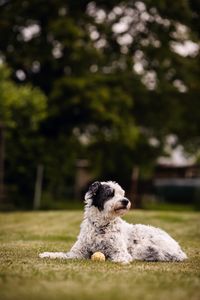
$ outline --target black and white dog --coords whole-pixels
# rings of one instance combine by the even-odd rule
[[[124,190],[115,182],[110,181],[106,182],[93,182],[85,196],[85,208],[84,219],[81,225],[81,229],[77,240],[69,252],[45,252],[38,255],[42,258],[82,259],[88,259],[95,251],[101,251],[107,259],[112,261],[126,264],[134,260],[155,261],[182,261],[187,258],[186,254],[182,251],[178,243],[163,230],[150,226],[138,224],[134,225],[126,222],[119,217],[123,215],[129,210],[131,205],[129,200],[125,196]]]

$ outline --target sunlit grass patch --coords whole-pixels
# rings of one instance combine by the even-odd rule
[[[83,215],[82,211],[54,211],[49,212],[17,213],[0,214],[0,300],[47,299],[84,299],[101,299],[106,300],[113,299],[118,300],[123,299],[160,300],[183,300],[190,299],[195,300],[200,298],[199,288],[200,284],[200,252],[199,248],[200,242],[200,214],[192,212],[130,211],[125,218],[128,222],[149,224],[160,227],[168,231],[174,238],[178,240],[190,258],[186,261],[181,263],[149,263],[136,261],[126,266],[109,262],[93,262],[89,260],[78,261],[39,259],[38,254],[43,251],[68,251],[73,244],[79,231],[79,226]]]

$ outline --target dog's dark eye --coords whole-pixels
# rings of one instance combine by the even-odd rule
[[[113,191],[115,190],[112,190],[110,196],[110,197],[114,197],[115,192]]]
[[[114,190],[112,189],[108,189],[106,195],[107,193],[107,197],[112,198],[114,195]]]

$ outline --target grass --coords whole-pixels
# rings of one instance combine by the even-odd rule
[[[149,224],[162,227],[178,240],[183,248],[187,252],[189,259],[182,263],[158,263],[134,262],[129,265],[125,266],[108,262],[76,261],[42,260],[38,258],[38,253],[42,251],[59,251],[68,250],[74,242],[79,231],[79,227],[82,217],[82,211],[54,211],[50,212],[26,212],[0,213],[0,300],[49,299],[47,300],[88,299],[102,300],[115,299],[168,300],[193,300],[200,299],[200,252],[199,248],[200,242],[200,213],[190,212],[148,211],[131,211],[125,218],[128,222]]]
[[[142,207],[144,209],[151,210],[173,211],[193,211],[197,210],[194,204],[176,204],[172,203],[164,202],[159,201],[154,203],[149,203],[149,200],[148,202],[143,204]]]

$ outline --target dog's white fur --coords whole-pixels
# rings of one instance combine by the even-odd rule
[[[114,197],[105,202],[103,210],[100,210],[92,204],[92,197],[90,192],[86,192],[85,199],[86,204],[85,208],[84,219],[81,225],[81,229],[77,240],[69,252],[65,253],[59,252],[45,252],[38,255],[42,258],[82,259],[90,258],[91,254],[97,251],[101,251],[107,258],[112,261],[126,264],[134,260],[157,261],[182,261],[188,257],[186,255],[181,249],[178,243],[164,231],[155,227],[138,224],[134,225],[126,222],[120,218],[130,207],[130,201],[126,208],[121,209],[121,201],[124,197],[125,192],[117,183],[110,181],[107,182],[101,182],[102,185],[107,185],[115,191]]]

